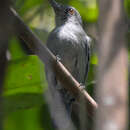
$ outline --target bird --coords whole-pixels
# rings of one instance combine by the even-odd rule
[[[54,29],[50,32],[46,44],[49,49],[62,63],[72,75],[79,83],[84,84],[87,78],[89,68],[90,56],[90,51],[91,39],[86,33],[83,28],[83,25],[81,17],[79,12],[73,7],[68,5],[64,5],[55,1],[56,0],[49,0],[50,3],[54,10],[55,14],[55,21],[56,25]],[[61,83],[57,80],[56,75],[54,74],[49,66],[45,66],[46,76],[48,81],[49,80],[52,84],[53,88],[51,89],[57,89],[61,96],[66,109],[69,114],[71,113],[71,107],[75,99],[72,94],[69,93],[66,89],[62,87]]]

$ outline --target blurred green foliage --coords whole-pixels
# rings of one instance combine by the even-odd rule
[[[129,18],[130,18],[130,0],[125,0],[124,4],[125,6],[126,12]]]
[[[39,116],[40,112],[39,108],[32,108],[34,109],[30,109],[26,111],[24,110],[20,110],[9,114],[7,119],[5,116],[4,125],[5,123],[4,128],[6,130],[36,130],[37,127],[37,130],[41,130],[40,126],[39,124],[40,120]]]
[[[23,58],[27,56],[23,50],[22,49],[21,45],[19,43],[18,39],[14,37],[12,37],[11,41],[10,39],[9,50],[11,58],[11,60],[15,60]]]
[[[96,0],[82,0],[78,1],[72,0],[68,3],[73,6],[77,9],[78,9],[78,10],[80,13],[83,19],[84,20],[88,22],[95,22],[97,20],[98,16],[98,8]]]
[[[16,129],[23,130],[52,130],[51,124],[50,117],[46,103],[42,100],[43,96],[42,94],[45,90],[47,86],[44,73],[44,66],[39,59],[35,56],[28,56],[22,48],[19,39],[13,38],[10,42],[9,50],[11,54],[11,59],[9,63],[6,75],[4,89],[4,107],[6,111],[6,115],[4,119],[4,130],[18,130]],[[44,43],[45,43],[48,34],[54,27],[54,13],[47,0],[14,0],[13,5],[14,7],[27,24],[28,24]],[[59,2],[70,5],[74,6],[80,13],[85,23],[93,23],[97,21],[99,13],[98,10],[98,5],[96,0],[56,0]],[[88,78],[86,83],[87,87],[87,91],[93,96],[93,89],[96,82],[95,77],[96,68],[98,63],[98,59],[96,53],[97,52],[93,52],[91,57],[90,68]],[[130,16],[130,0],[125,0],[125,6],[128,16]],[[130,49],[129,51],[129,58],[130,56]]]
[[[26,15],[24,14],[36,7],[38,7],[42,5],[43,4],[43,0],[36,0],[38,1],[34,0],[16,0],[15,5],[15,7],[20,11],[18,12],[22,15]]]
[[[5,112],[10,112],[14,111],[18,109],[31,108],[37,106],[41,106],[43,102],[43,93],[46,89],[47,86],[45,77],[44,73],[44,69],[43,65],[39,59],[35,56],[31,55],[32,56],[26,56],[25,58],[21,58],[16,60],[9,61],[6,74],[4,86],[4,94],[3,92],[4,100]]]

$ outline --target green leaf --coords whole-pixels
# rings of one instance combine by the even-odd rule
[[[25,58],[17,60],[10,61],[8,66],[4,84],[4,90],[3,94],[4,98],[4,104],[6,111],[12,111],[16,109],[24,108],[33,107],[37,105],[41,105],[43,101],[42,94],[43,96],[43,91],[45,90],[47,85],[44,73],[44,67],[40,60],[39,60],[37,56],[31,55],[33,56],[28,56]]]
[[[13,37],[10,42],[9,47],[9,51],[11,55],[11,60],[15,60],[26,57],[27,56],[23,50],[18,40],[19,39],[17,39],[14,37]]]
[[[47,107],[46,104],[43,104],[43,106],[39,108],[39,107],[34,108],[25,110],[24,109],[11,113],[7,116],[4,119],[4,124],[3,122],[4,130],[51,130],[53,129],[51,124],[52,122],[51,121],[49,112]],[[22,122],[22,126],[21,124]]]

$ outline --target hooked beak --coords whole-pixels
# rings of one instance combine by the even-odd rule
[[[49,0],[49,2],[53,8],[56,14],[60,12],[62,9],[62,5],[58,3],[54,0]]]

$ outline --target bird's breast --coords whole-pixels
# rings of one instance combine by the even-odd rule
[[[78,27],[79,26],[76,27],[75,25],[69,24],[67,25],[66,25],[58,27],[55,29],[55,33],[57,33],[57,36],[59,40],[63,41],[66,40],[64,41],[69,41],[73,43],[74,41],[74,43],[78,43],[81,42],[82,38],[83,35],[81,31]]]

